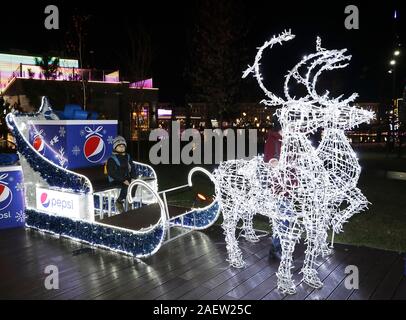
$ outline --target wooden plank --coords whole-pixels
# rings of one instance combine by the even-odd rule
[[[52,251],[48,250],[50,246],[55,245],[62,245],[67,243],[70,244],[76,244],[76,249],[78,244],[65,239],[56,241],[53,241],[53,239],[46,241],[47,239],[44,241],[40,241],[39,243],[44,246],[45,253],[45,257],[50,256],[52,257]],[[44,278],[43,268],[37,272],[33,272],[29,270],[28,274],[26,266],[24,272],[35,279],[40,279]],[[102,250],[97,250],[97,252],[106,254],[112,257],[111,261],[117,263],[120,258],[125,256],[110,253],[110,252]],[[51,263],[45,261],[48,259],[43,259],[37,255],[36,263],[41,262],[43,267]],[[42,282],[37,282],[33,289],[43,289],[40,291],[44,291],[45,289]],[[91,263],[86,263],[81,271],[86,269]],[[66,258],[61,265],[64,267],[67,263]],[[71,251],[69,251],[67,257],[71,257]],[[19,288],[19,296],[24,292],[21,292],[21,288]],[[65,292],[61,290],[57,292],[59,294]],[[35,237],[39,234],[34,233]],[[99,261],[99,263],[102,262],[104,263],[104,261]],[[49,293],[47,290],[46,292],[48,295]],[[39,253],[36,249],[35,252]],[[21,274],[18,275],[21,277]],[[76,273],[71,272],[74,274]],[[114,261],[113,259],[114,256]],[[62,280],[64,279],[59,279]]]
[[[323,260],[318,268],[320,278],[324,280],[325,286],[320,290],[315,290],[300,282],[302,277],[298,273],[302,267],[304,246],[298,245],[293,271],[294,279],[298,280],[297,294],[292,296],[281,295],[276,288],[276,273],[278,261],[268,261],[268,253],[271,241],[269,237],[261,238],[261,242],[252,244],[243,239],[239,241],[247,266],[243,270],[229,267],[223,231],[218,225],[203,232],[194,232],[173,241],[162,247],[157,254],[146,259],[140,260],[98,249],[84,251],[78,255],[73,254],[86,246],[63,238],[58,239],[32,230],[16,229],[0,231],[0,273],[2,277],[0,284],[0,299],[76,299],[80,298],[89,299],[218,299],[226,300],[245,299],[361,299],[406,299],[406,278],[402,275],[404,262],[401,256],[393,252],[364,248],[360,248],[336,244],[335,254]],[[61,290],[51,291],[44,288],[44,268],[51,264],[58,266]],[[350,264],[358,265],[360,273],[360,290],[344,290],[345,267]]]
[[[15,257],[12,255],[2,258],[4,264],[13,266],[13,276],[5,281],[2,281],[2,286],[9,286],[10,280],[14,284],[10,287],[13,289],[6,292],[10,296],[15,296],[16,298],[20,298],[27,292],[37,287],[44,289],[44,280],[46,275],[44,274],[45,266],[53,264],[53,265],[61,263],[60,272],[64,272],[67,269],[63,263],[63,256],[61,256],[60,252],[55,252],[53,244],[45,241],[38,241],[31,239],[33,246],[30,251],[24,256],[27,257],[27,261],[20,260],[20,256],[16,262]]]
[[[326,257],[324,261],[318,269],[319,277],[323,283],[328,276],[337,266],[341,264],[344,259],[346,258],[349,252],[338,246],[331,250],[334,250],[330,256]],[[297,288],[297,293],[293,295],[288,295],[282,299],[286,300],[304,300],[308,295],[312,293],[315,289],[311,287],[304,283],[301,278],[299,285],[298,283]]]
[[[182,276],[183,279],[191,280],[177,288],[163,295],[158,297],[158,299],[177,299],[183,296],[184,294],[189,293],[190,297],[190,291],[197,289],[201,293],[200,287],[204,286],[207,281],[225,271],[230,268],[229,263],[225,260],[226,256],[226,252],[224,252],[222,257],[222,261],[218,264],[208,268],[207,269],[205,265],[201,266],[201,272],[198,274],[195,273],[194,276],[187,276],[186,278]],[[260,249],[258,252],[253,252],[253,255],[256,257],[263,254],[268,251],[267,247],[260,250],[261,246],[257,246],[257,249]],[[206,293],[209,291],[207,289]]]
[[[371,298],[373,300],[387,300],[391,299],[395,292],[398,286],[403,278],[404,266],[404,262],[402,256],[399,254],[397,258],[394,262],[383,280],[372,295]]]
[[[396,290],[392,298],[392,299],[397,300],[406,300],[406,276],[404,275],[401,281],[396,289]]]
[[[322,288],[314,291],[305,298],[307,300],[323,300],[328,298],[331,293],[340,285],[342,285],[344,290],[348,290],[343,286],[343,281],[347,275],[345,273],[345,268],[349,265],[356,265],[360,263],[365,257],[364,252],[365,254],[365,249],[357,247],[350,247],[348,256],[338,267],[333,270],[325,280]]]
[[[151,300],[155,299],[165,293],[185,283],[185,280],[177,277],[174,278],[168,281],[157,287],[156,287],[149,291],[140,293],[136,295],[126,295],[122,297],[125,299],[130,299],[147,300]]]
[[[197,300],[202,296],[209,292],[212,289],[207,288],[203,286],[199,286],[189,291],[185,294],[179,297],[178,300],[193,300],[193,301]]]
[[[43,281],[37,287],[33,287],[30,292],[20,292],[21,296],[26,297],[44,298],[49,299],[54,296],[60,295],[67,291],[75,278],[86,279],[85,275],[89,275],[93,272],[104,272],[113,266],[117,269],[122,268],[123,261],[125,261],[127,265],[131,263],[130,259],[123,257],[105,254],[107,252],[94,251],[98,253],[90,253],[78,256],[66,255],[62,261],[55,264],[60,269],[59,277],[60,289],[55,291],[51,290],[51,291],[45,289],[43,282],[45,276],[43,272],[36,275]],[[44,259],[44,263],[47,264],[47,263]]]
[[[135,290],[141,286],[139,283],[142,283],[143,290],[147,287],[152,288],[160,284],[155,282],[168,280],[172,277],[176,277],[187,271],[185,271],[184,267],[192,268],[191,261],[192,255],[196,255],[197,258],[201,258],[210,253],[214,254],[218,251],[222,251],[222,243],[210,242],[209,246],[206,240],[202,243],[197,241],[197,245],[190,246],[190,238],[186,239],[188,237],[192,237],[193,234],[201,234],[199,233],[192,233],[192,234],[185,236],[185,241],[188,245],[181,252],[179,257],[172,255],[168,258],[162,259],[159,252],[154,256],[158,261],[163,262],[163,268],[156,267],[157,264],[150,263],[155,276],[151,278],[148,278],[148,274],[139,278],[136,284],[127,281],[120,289],[120,293],[115,293],[113,288],[110,292],[105,292],[98,296],[98,298],[107,297],[112,298],[117,294],[121,295],[127,291],[130,295],[130,291]],[[193,262],[201,265],[205,260]],[[175,261],[174,265],[169,264],[170,261]],[[202,236],[207,237],[202,232]],[[170,242],[167,246],[171,246]],[[213,233],[217,236],[216,232]]]
[[[305,300],[323,300],[328,298],[328,297],[334,290],[344,279],[346,276],[345,272],[345,268],[350,264],[357,264],[360,260],[359,254],[361,252],[358,247],[345,247],[348,253],[344,260],[339,263],[337,267],[332,270],[329,275],[325,278],[324,283],[322,288],[313,291],[307,296],[306,296]]]
[[[160,299],[177,299],[187,293],[196,288],[200,288],[205,281],[205,279],[208,279],[222,272],[229,267],[228,263],[224,259],[224,254],[222,254],[221,259],[217,264],[212,265],[208,265],[206,271],[204,268],[194,273],[193,277],[186,277],[180,276],[180,278],[186,280],[184,284],[156,298]],[[203,265],[206,266],[206,264]]]
[[[175,287],[167,286],[167,282],[162,283],[159,286],[155,286],[152,290],[150,290],[145,294],[153,299],[175,299],[182,295],[182,292],[186,289],[184,288],[189,288],[193,286],[194,282],[190,281],[191,280],[186,280],[182,277],[178,276],[177,279],[183,280],[183,283],[179,282],[179,285]],[[195,276],[198,276],[206,271],[202,270],[199,271],[197,267],[203,263],[206,267],[210,268],[217,264],[218,264],[224,261],[224,254],[220,254],[222,255],[217,256],[215,260],[210,261],[209,259],[205,259],[204,261],[200,262],[192,268],[196,270]],[[136,298],[143,294],[140,293],[134,296]],[[178,272],[181,276],[182,271]],[[161,287],[165,287],[164,289]]]
[[[392,252],[387,251],[383,251],[382,256],[378,262],[377,260],[373,267],[367,275],[361,279],[360,284],[358,290],[354,290],[348,299],[351,300],[368,300],[376,289],[385,276],[390,267],[396,259],[396,255]]]
[[[305,289],[309,285],[304,284],[302,280],[302,275],[300,272],[303,266],[305,254],[305,251],[303,254],[303,258],[300,260],[294,262],[294,270],[292,278],[295,283],[296,283],[297,287],[297,292],[301,292],[300,291]],[[272,291],[269,292],[266,296],[261,299],[264,300],[278,300],[289,299],[290,297],[294,297],[297,295],[288,295],[283,293],[275,287]],[[320,257],[318,263],[317,270],[322,266],[328,261],[331,259],[335,259],[332,256],[324,258]],[[304,245],[303,250],[304,252],[306,248]]]
[[[359,261],[351,261],[346,265],[355,265],[358,269],[359,281],[361,282],[362,278],[367,276],[369,272],[373,269],[373,267],[378,260],[379,262],[382,257],[383,252],[381,251],[370,249],[364,249],[357,257]],[[327,299],[330,300],[347,300],[351,295],[355,289],[349,289],[345,287],[345,276],[342,281],[337,286],[330,294]]]
[[[277,278],[276,273],[266,279],[242,297],[241,296],[241,300],[259,300],[265,297],[271,292],[277,288]],[[298,245],[298,254],[300,255],[295,255],[294,264],[292,271],[293,274],[299,270],[300,270],[303,261],[304,251],[302,246]]]
[[[218,299],[232,290],[239,285],[244,282],[263,269],[269,264],[268,259],[267,253],[266,256],[260,260],[251,265],[247,267],[242,271],[223,282],[214,286],[212,290],[208,293],[199,299],[205,300],[210,299],[208,300]],[[212,280],[208,282],[208,286],[213,285],[214,281]]]
[[[90,291],[85,288],[77,288],[73,294],[72,298],[85,298],[96,297],[102,295],[106,292],[113,291],[108,294],[112,294],[119,295],[122,299],[133,290],[139,289],[141,286],[145,288],[158,279],[165,278],[166,273],[173,272],[180,267],[190,264],[190,262],[206,254],[203,250],[199,250],[200,244],[194,247],[187,246],[187,239],[184,239],[184,243],[173,256],[173,260],[166,257],[159,262],[161,263],[151,264],[153,268],[148,268],[148,265],[140,265],[136,273],[132,272],[128,272],[128,275],[124,275],[118,281],[123,284],[119,286],[110,283],[111,281],[108,274],[105,278],[96,279],[97,286],[93,287]],[[159,258],[159,251],[154,258],[154,259]]]
[[[199,293],[202,291],[199,286],[203,286],[208,289],[206,293],[219,284],[222,283],[240,272],[245,269],[238,269],[230,267],[227,262],[227,267],[222,270],[221,269],[213,274],[209,273],[202,278],[201,281],[197,281],[198,285],[193,288],[188,293],[188,297],[194,297],[195,300],[203,296]],[[251,255],[245,256],[245,262],[247,267],[251,265],[268,254],[269,248],[266,238],[260,242],[256,244],[252,244],[246,241],[241,241],[240,246],[244,252],[247,246],[251,248],[250,251]],[[188,285],[187,288],[192,285]],[[226,252],[225,255],[226,258]],[[194,285],[194,283],[191,284]]]
[[[163,291],[156,287],[152,289],[153,293],[149,293],[150,296],[154,296],[154,298],[165,299],[170,297],[174,300],[174,296],[178,297],[189,290],[193,288],[197,283],[201,281],[199,278],[194,281],[187,281],[175,288],[169,287],[169,291],[165,290]],[[202,263],[199,262],[199,268],[195,271],[196,268],[190,268],[189,271],[193,274],[186,278],[193,279],[200,276],[200,274],[208,275],[207,269],[209,269],[215,266],[224,262],[226,256],[225,249],[223,244],[222,251],[223,251],[216,262],[210,264],[210,260],[202,261]],[[180,270],[180,275],[176,275],[178,278],[182,277],[183,278],[182,274],[184,274],[182,270]],[[261,246],[257,246],[257,250],[260,250]],[[145,290],[145,286],[143,286],[142,289]],[[221,270],[216,273],[223,272]]]
[[[227,300],[231,298],[240,299],[252,290],[271,276],[275,274],[278,269],[279,263],[275,261],[271,261],[269,265],[268,265],[259,272],[255,274],[250,278],[243,282],[227,293],[227,294],[220,298],[222,300],[226,299]]]

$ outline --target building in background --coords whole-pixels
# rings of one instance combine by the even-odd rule
[[[42,58],[40,56],[26,55],[20,54],[0,53],[0,94],[4,90],[16,74],[20,74],[21,77],[23,73],[31,77],[37,77],[39,78],[42,74],[40,68],[36,64],[36,58],[38,59]],[[78,60],[74,59],[66,59],[60,58],[59,62],[61,73],[70,73],[74,69],[78,69],[79,65]]]
[[[40,67],[35,65],[35,56],[26,55],[0,54],[0,78],[1,93],[7,102],[26,112],[31,112],[37,109],[43,95],[48,97],[54,109],[62,111],[66,105],[75,104],[83,106],[84,96],[86,96],[86,111],[91,111],[97,113],[101,119],[114,119],[119,120],[119,133],[129,140],[136,140],[142,138],[142,133],[147,131],[151,127],[156,126],[155,111],[158,100],[158,89],[153,87],[152,79],[132,83],[120,80],[120,74],[118,70],[110,70],[82,69],[78,68],[78,61],[73,59],[60,59],[60,66],[55,74],[50,78],[46,79]]]

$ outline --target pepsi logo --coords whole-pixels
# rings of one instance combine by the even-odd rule
[[[46,192],[40,190],[37,194],[37,207],[40,206],[42,210],[49,211],[54,213],[57,212],[70,211],[74,210],[74,201],[68,197],[63,193],[52,191]]]
[[[45,208],[49,207],[50,203],[50,201],[48,197],[47,193],[42,193],[40,197],[40,200],[43,207]]]
[[[13,195],[9,187],[5,185],[0,183],[0,210],[4,210],[5,209],[11,204],[13,197]]]
[[[85,142],[83,150],[85,158],[90,162],[92,163],[96,163],[100,162],[103,158],[105,154],[106,149],[105,144],[102,138],[96,135],[93,135],[88,138]]]
[[[44,151],[45,147],[45,143],[42,137],[40,136],[36,136],[33,141],[33,146],[35,150],[41,153]]]

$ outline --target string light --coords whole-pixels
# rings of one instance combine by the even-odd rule
[[[157,252],[164,242],[167,230],[170,226],[177,225],[195,230],[205,229],[214,224],[220,214],[218,202],[213,202],[202,208],[192,209],[181,217],[174,219],[168,222],[161,206],[161,218],[155,225],[139,230],[131,230],[109,225],[94,221],[94,198],[92,185],[88,178],[61,167],[50,161],[34,149],[28,141],[28,127],[24,124],[33,119],[52,119],[52,109],[44,96],[40,110],[36,113],[25,114],[15,113],[7,115],[7,123],[15,138],[24,174],[27,206],[26,215],[26,226],[30,228],[64,237],[98,247],[140,258],[149,256]],[[80,218],[73,218],[61,216],[57,214],[47,214],[36,209],[36,191],[37,187],[47,188],[80,195],[84,195],[88,205],[84,207],[84,213],[80,211]],[[135,175],[154,179],[150,185],[142,180],[136,180],[158,197],[156,193],[158,186],[155,171],[150,166],[134,162],[135,168]],[[190,171],[188,178],[188,184],[192,187],[192,176],[195,171],[202,171],[208,175],[207,169],[195,168]],[[97,196],[96,207],[104,207],[106,203],[101,203]],[[139,207],[141,203],[134,203],[135,207]]]
[[[357,98],[356,92],[344,100],[341,96],[331,99],[327,90],[322,96],[317,93],[316,86],[318,78],[323,72],[346,67],[351,56],[345,55],[346,50],[327,50],[321,47],[321,39],[317,37],[315,53],[305,56],[286,76],[284,86],[284,98],[278,97],[265,87],[260,69],[260,62],[265,49],[292,39],[296,37],[288,30],[264,43],[258,50],[254,63],[243,73],[243,79],[252,73],[268,99],[261,102],[266,105],[273,106],[282,105],[276,112],[282,127],[282,147],[279,161],[276,165],[264,162],[260,155],[249,160],[240,159],[222,162],[212,176],[216,187],[216,194],[223,216],[223,222],[229,265],[239,268],[245,265],[235,234],[238,222],[242,220],[246,239],[253,242],[259,241],[253,229],[253,215],[260,214],[267,216],[271,221],[274,235],[280,238],[282,255],[277,274],[278,280],[278,289],[287,294],[293,294],[296,290],[292,277],[292,258],[296,243],[300,240],[302,233],[306,233],[306,244],[305,257],[302,270],[303,281],[312,287],[319,288],[323,285],[317,274],[316,263],[319,254],[329,254],[327,243],[327,231],[331,225],[336,233],[342,230],[342,225],[355,213],[365,209],[367,200],[356,186],[361,171],[356,157],[343,131],[369,121],[374,113],[348,105]],[[289,84],[292,78],[305,87],[307,94],[299,99],[289,95]],[[322,127],[326,130],[318,150],[312,146],[307,135]]]

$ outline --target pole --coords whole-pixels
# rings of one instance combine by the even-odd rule
[[[333,230],[332,235],[331,241],[330,248],[334,248],[334,241],[335,233]]]

